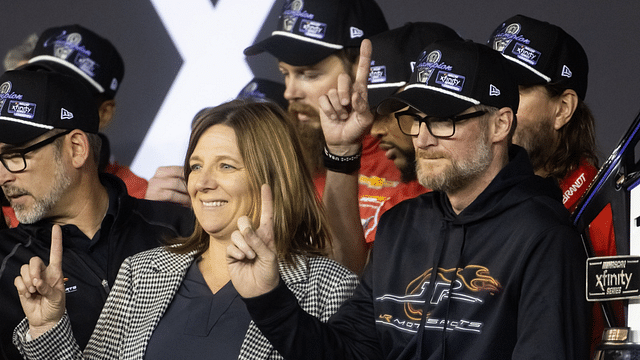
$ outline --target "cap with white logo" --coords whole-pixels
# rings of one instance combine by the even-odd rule
[[[36,45],[31,58],[27,67],[42,67],[76,77],[84,82],[97,94],[103,94],[113,99],[120,86],[124,75],[124,61],[114,46],[106,39],[79,25],[67,25],[46,29],[41,35]]]
[[[588,61],[586,53],[578,41],[558,26],[521,15],[517,15],[502,23],[494,32],[488,42],[494,49],[502,53],[504,57],[511,62],[519,85],[533,85],[553,83],[567,89],[573,89],[583,101],[586,95],[588,80]]]
[[[382,114],[394,112],[406,106],[410,106],[430,116],[448,117],[456,115],[475,105],[485,105],[499,108],[508,107],[512,109],[513,113],[517,113],[519,98],[517,83],[508,69],[508,61],[497,52],[487,46],[469,41],[437,41],[426,47],[416,61],[415,69],[408,84],[403,91],[385,100],[378,106],[377,111]]]
[[[249,56],[267,52],[273,55],[279,60],[294,66],[303,66],[312,65],[319,62],[333,53],[344,48],[358,47],[362,40],[378,33],[388,30],[388,25],[381,10],[374,0],[285,0],[276,30],[267,38],[245,49],[244,54]]]
[[[79,129],[89,133],[98,133],[99,117],[97,108],[89,90],[80,80],[63,74],[47,71],[15,70],[6,72],[0,76],[0,142],[15,145],[23,144],[53,129]]]
[[[368,98],[370,106],[374,107],[387,97],[392,95],[409,81],[417,57],[426,46],[435,41],[444,40],[462,40],[455,30],[442,24],[431,22],[409,22],[402,26],[373,36],[370,39],[373,47],[372,60],[368,82]]]

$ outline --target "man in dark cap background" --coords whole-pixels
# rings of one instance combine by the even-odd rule
[[[20,267],[36,255],[48,262],[52,224],[59,224],[62,228],[64,247],[63,265],[67,298],[67,307],[76,337],[81,347],[85,346],[122,262],[126,257],[161,244],[163,237],[189,235],[193,225],[193,218],[187,209],[176,205],[136,199],[129,196],[121,179],[109,174],[98,174],[101,140],[98,134],[100,120],[94,99],[88,88],[76,78],[42,69],[8,71],[0,77],[0,185],[20,223],[17,227],[0,231],[0,352],[5,359],[21,359],[11,341],[13,329],[23,317],[17,293],[12,289],[14,279],[20,272]]]

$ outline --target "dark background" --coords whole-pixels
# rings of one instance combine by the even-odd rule
[[[484,43],[495,27],[508,18],[519,13],[550,22],[562,27],[582,44],[588,54],[590,62],[589,86],[586,99],[596,118],[597,137],[601,160],[606,159],[640,110],[639,94],[640,26],[637,19],[640,12],[640,2],[635,0],[621,1],[570,1],[544,0],[537,1],[461,0],[378,0],[390,26],[397,27],[408,21],[429,21],[443,23],[457,30],[461,36]],[[120,163],[128,164],[132,162],[183,61],[150,0],[49,0],[29,0],[9,1],[2,10],[0,55],[19,43],[31,32],[39,33],[49,27],[73,23],[82,24],[112,41],[125,60],[126,70],[121,89],[116,98],[118,105],[116,121],[107,131],[112,145],[112,151]],[[240,11],[230,12],[231,16],[237,17],[237,26],[230,31],[243,32],[243,13],[252,11],[252,2],[263,2],[271,0],[185,0],[179,2],[184,7],[196,1],[200,4],[204,1],[217,10],[228,12],[228,8],[239,7]],[[258,76],[280,80],[274,60],[268,54],[249,59],[249,67]],[[175,149],[176,156],[171,158],[136,159],[136,163],[149,163],[150,167],[180,164],[183,149]],[[227,98],[233,98],[245,83],[247,75],[242,75],[242,82],[219,84],[213,86]],[[273,30],[283,0],[277,0],[258,38],[266,37]],[[185,110],[180,126],[185,127],[198,109]],[[204,42],[217,34],[193,33],[193,41]],[[149,170],[134,167],[134,171],[147,178],[152,175]],[[222,71],[204,67],[201,71]],[[226,35],[231,43],[235,37]],[[184,18],[185,24],[194,19]],[[193,92],[204,91],[194,87]]]

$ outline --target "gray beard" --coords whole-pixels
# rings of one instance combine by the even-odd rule
[[[64,166],[60,157],[56,155],[55,159],[56,167],[52,187],[48,194],[39,199],[35,199],[33,206],[29,207],[20,204],[12,205],[14,211],[17,219],[21,223],[28,224],[32,224],[45,218],[62,197],[71,184],[71,179],[64,170]],[[23,193],[28,193],[26,190],[18,188],[11,188],[9,187],[4,190],[10,194]]]
[[[424,168],[418,160],[417,166],[417,175],[419,183],[426,188],[433,190],[447,192],[454,192],[463,188],[473,181],[483,172],[487,169],[491,162],[492,158],[492,152],[486,132],[482,137],[479,137],[476,142],[475,158],[471,159],[464,159],[461,161],[452,161],[451,166],[439,174],[432,174],[429,170]]]

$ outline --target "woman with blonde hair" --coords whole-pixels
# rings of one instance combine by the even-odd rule
[[[148,359],[200,358],[213,355],[220,359],[262,359],[281,358],[252,322],[244,305],[231,283],[227,266],[226,251],[243,224],[271,234],[277,251],[282,279],[296,295],[301,307],[325,322],[352,293],[357,283],[356,276],[334,261],[322,256],[331,241],[324,214],[302,156],[300,141],[283,111],[272,103],[235,100],[200,112],[193,124],[184,167],[188,190],[196,220],[195,232],[189,237],[171,240],[169,245],[138,254],[125,260],[89,343],[83,354],[75,343],[64,307],[64,285],[62,271],[58,260],[61,256],[61,236],[58,230],[53,231],[50,265],[46,268],[37,257],[24,266],[16,283],[27,318],[17,328],[14,340],[25,358]]]

